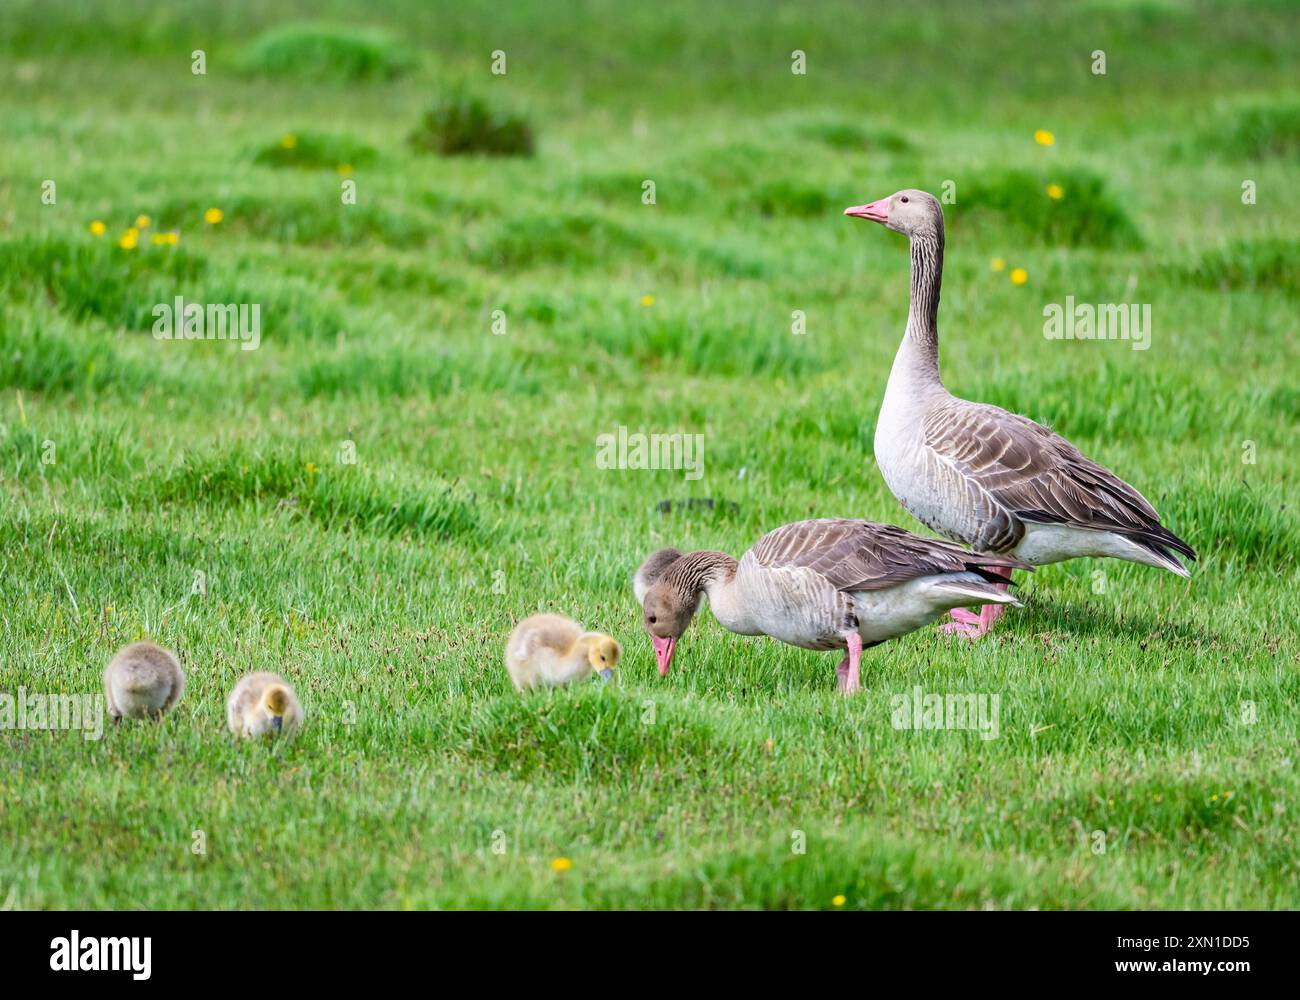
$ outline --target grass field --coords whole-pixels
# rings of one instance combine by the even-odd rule
[[[189,674],[186,696],[165,721],[84,734],[10,729],[0,735],[0,907],[261,907],[1276,908],[1300,902],[1298,573],[1300,14],[1291,2],[1026,4],[512,3],[58,3],[15,0],[0,17],[0,692],[91,693],[118,645],[145,636],[177,649]],[[859,697],[835,694],[836,658],[727,634],[703,613],[661,680],[628,581],[643,555],[663,545],[741,552],[769,528],[808,516],[861,516],[921,530],[886,490],[870,453],[874,421],[906,312],[906,241],[839,213],[905,186],[940,191],[954,184],[940,331],[948,387],[1046,422],[1141,489],[1202,556],[1190,579],[1118,562],[1075,561],[1034,573],[1002,629],[975,645],[927,629],[866,653]],[[544,608],[618,635],[627,647],[619,685],[517,697],[501,663],[511,623]],[[234,746],[224,731],[224,696],[251,669],[282,671],[302,695],[309,721],[295,744]],[[152,308],[175,298],[261,305],[261,346],[154,339]],[[533,156],[447,156],[407,141],[435,106],[467,109],[478,98],[489,115],[468,137],[526,122]],[[596,436],[618,429],[704,434],[705,475],[597,468]],[[1065,300],[1151,304],[1151,346],[1045,339],[1043,308]],[[923,691],[999,695],[1000,735],[893,728],[891,697]],[[141,214],[134,249],[118,244]]]

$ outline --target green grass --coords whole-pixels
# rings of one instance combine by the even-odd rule
[[[98,692],[102,668],[119,644],[146,636],[178,649],[190,678],[184,700],[161,725],[123,725],[90,742],[73,732],[0,732],[0,904],[16,907],[828,907],[841,894],[847,907],[1296,907],[1300,692],[1297,336],[1296,10],[1274,3],[933,4],[917,9],[824,0],[817,9],[748,4],[379,4],[57,3],[20,0],[0,12],[0,520],[0,692]],[[906,313],[907,253],[902,238],[839,212],[908,186],[954,188],[941,317],[943,366],[951,389],[1045,421],[1139,487],[1201,555],[1190,580],[1119,562],[1077,561],[1033,573],[998,633],[973,646],[928,629],[866,653],[861,696],[836,696],[833,657],[724,633],[705,612],[680,646],[673,675],[659,679],[628,581],[643,555],[663,545],[741,552],[770,527],[808,516],[862,516],[918,528],[886,490],[870,454],[874,420]],[[627,648],[619,684],[517,697],[501,663],[512,622],[545,608],[615,634]],[[278,669],[303,697],[308,725],[290,746],[233,745],[224,732],[224,700],[239,675]],[[618,427],[705,435],[705,477],[597,468],[596,436]],[[186,300],[261,304],[261,348],[150,337],[154,303]],[[1045,339],[1043,305],[1075,301],[1151,303],[1152,348]],[[890,699],[913,689],[1000,696],[1000,736],[892,728]],[[475,93],[484,111],[427,130],[434,152],[482,151],[492,123],[525,108],[531,157],[429,155],[408,141],[440,99]],[[140,213],[152,218],[134,251],[116,243]],[[1094,48],[1107,50],[1107,76],[1087,71]],[[792,50],[807,52],[807,76],[789,73]],[[508,74],[490,74],[494,49],[508,53]],[[188,71],[200,46],[209,72]]]

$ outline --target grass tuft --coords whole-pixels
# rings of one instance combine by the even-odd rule
[[[533,128],[521,115],[492,108],[482,97],[454,93],[437,101],[407,138],[409,143],[416,151],[436,153],[443,156],[477,155],[496,157],[531,157],[534,152]]]

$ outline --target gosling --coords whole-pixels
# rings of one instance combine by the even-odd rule
[[[507,643],[505,661],[515,688],[521,692],[534,688],[561,686],[585,679],[595,672],[607,683],[612,677],[622,654],[621,645],[610,636],[596,632],[584,632],[578,624],[562,616],[551,614],[536,614],[525,619],[516,626]]]
[[[253,672],[242,677],[232,691],[227,704],[227,720],[230,731],[236,738],[291,737],[299,730],[304,718],[304,712],[291,686],[278,674],[271,672]]]
[[[151,642],[130,643],[121,648],[110,661],[103,675],[105,693],[110,716],[116,725],[123,718],[158,720],[176,705],[185,688],[185,675],[176,656],[169,650]]]

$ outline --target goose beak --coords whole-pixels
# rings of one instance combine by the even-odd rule
[[[607,683],[611,681],[614,675],[614,672],[612,668],[606,668],[599,671],[599,675],[604,682]]]
[[[659,672],[662,678],[668,676],[674,652],[676,642],[676,638],[665,638],[651,635],[652,641],[655,651]]]
[[[283,720],[281,716],[276,715],[271,717],[271,723],[274,729],[277,734],[282,731],[282,724]]]
[[[887,223],[889,214],[889,198],[884,198],[868,204],[846,208],[843,214],[850,217],[865,219],[879,223]]]

